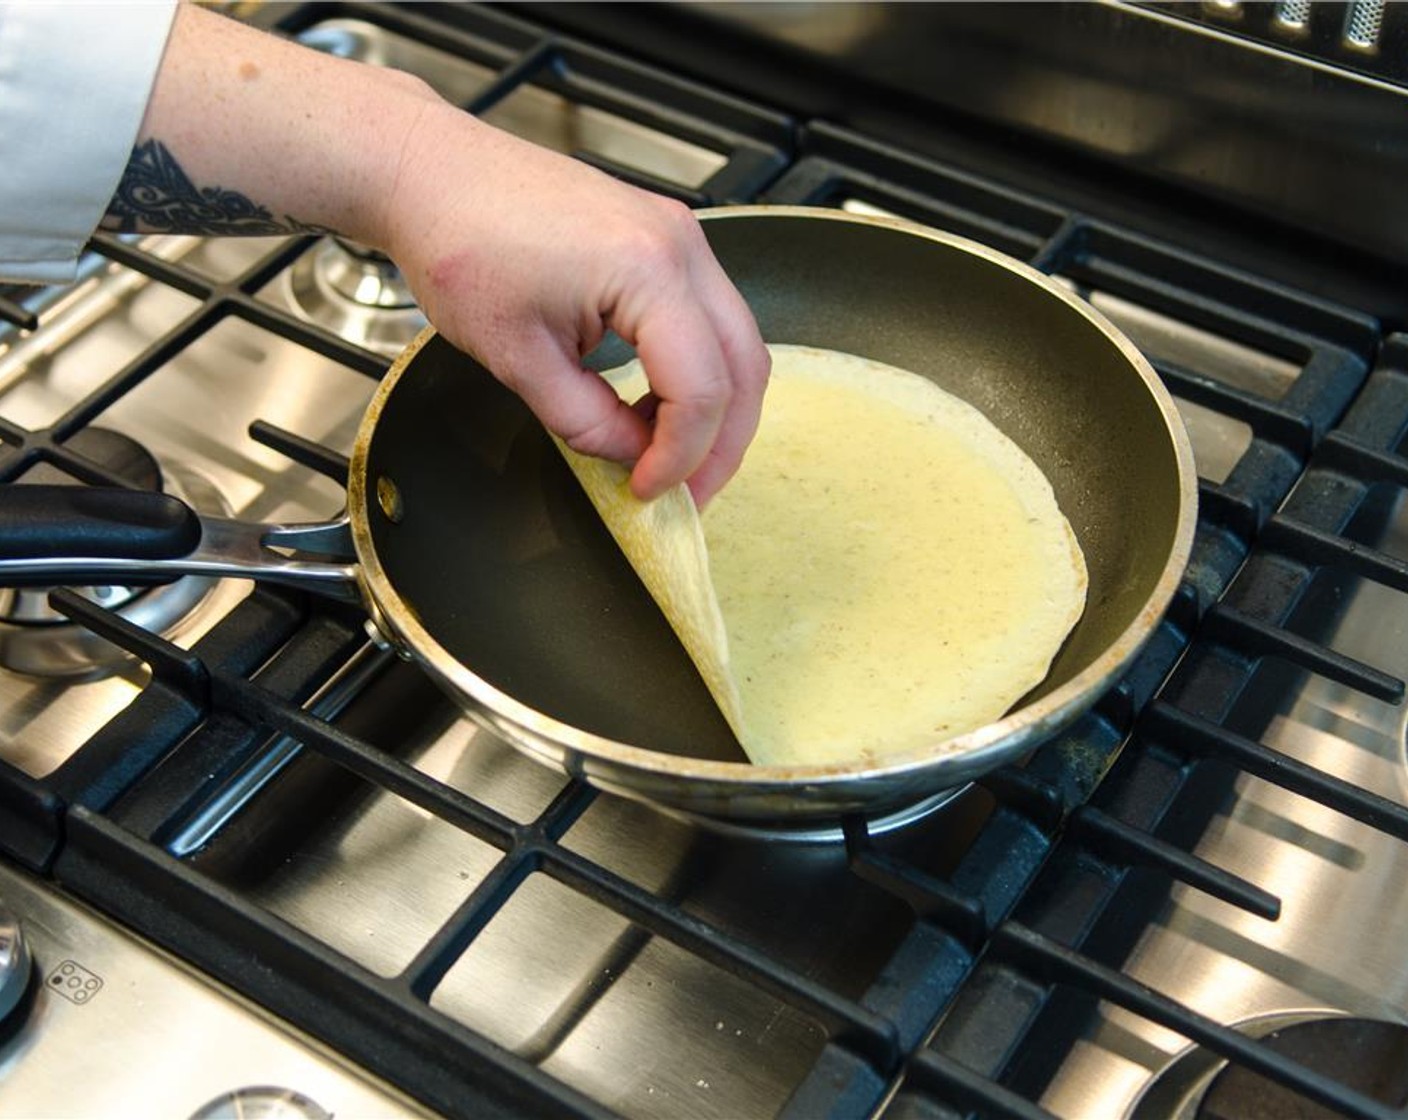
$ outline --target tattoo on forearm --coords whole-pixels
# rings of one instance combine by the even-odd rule
[[[153,139],[137,145],[101,225],[104,229],[116,232],[156,232],[197,235],[275,235],[295,233],[325,233],[330,231],[300,222],[287,214],[280,220],[242,193],[217,186],[197,188],[170,151],[162,142]]]

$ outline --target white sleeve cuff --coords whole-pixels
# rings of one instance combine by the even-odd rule
[[[154,0],[52,3],[40,0],[0,4],[0,278],[33,283],[62,282],[74,278],[78,257],[102,218],[129,161],[173,21],[177,0]]]

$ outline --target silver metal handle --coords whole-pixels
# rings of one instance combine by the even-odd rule
[[[117,557],[38,557],[0,558],[0,585],[68,585],[150,580],[154,577],[193,575],[245,578],[296,587],[342,601],[361,601],[349,519],[345,513],[329,522],[293,524],[252,523],[213,517],[199,517],[200,539],[194,550],[180,557],[132,559]]]

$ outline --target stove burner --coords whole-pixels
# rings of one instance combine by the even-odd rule
[[[90,678],[131,660],[132,656],[54,610],[48,603],[49,588],[0,589],[0,667],[31,676],[50,678]],[[100,462],[114,472],[145,488],[164,491],[182,500],[204,515],[229,516],[230,508],[210,481],[176,466],[164,475],[157,461],[141,444],[119,433],[91,427],[76,434],[66,446]],[[188,577],[155,587],[104,585],[76,588],[75,592],[151,632],[167,633],[196,609],[214,584],[211,579]],[[24,473],[24,483],[75,484],[73,477],[46,462]]]
[[[5,1024],[13,1014],[20,1015],[24,997],[31,991],[32,959],[18,918],[0,902],[0,1024]]]
[[[138,487],[149,490],[162,490],[161,469],[155,457],[137,441],[118,432],[101,428],[84,428],[65,442],[65,448],[95,461]],[[0,622],[21,625],[58,623],[64,619],[47,604],[48,588],[0,589]],[[130,601],[139,593],[139,589],[111,586],[74,589],[90,600],[108,609],[115,609]],[[79,481],[58,466],[42,461],[24,473],[22,481],[29,484],[74,485]]]
[[[1385,1104],[1398,1108],[1408,1103],[1408,1026],[1387,1021],[1353,1018],[1328,1018],[1292,1025],[1265,1036],[1263,1042],[1278,1053]],[[1198,1120],[1257,1120],[1261,1118],[1293,1118],[1297,1120],[1333,1120],[1342,1113],[1317,1104],[1275,1082],[1243,1067],[1228,1066],[1213,1080],[1196,1114]]]
[[[287,294],[295,310],[310,322],[325,327],[345,339],[389,356],[396,356],[427,325],[400,270],[386,255],[342,238],[327,238],[301,256],[285,274]]]
[[[1351,1017],[1329,1010],[1280,1013],[1234,1025],[1280,1054],[1351,1089],[1394,1106],[1408,1104],[1408,1025],[1388,1021]],[[1231,1063],[1204,1047],[1194,1046],[1181,1053],[1152,1080],[1127,1114],[1127,1120],[1296,1120],[1327,1120],[1341,1115],[1261,1075]]]

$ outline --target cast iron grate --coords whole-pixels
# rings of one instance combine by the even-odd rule
[[[36,313],[8,295],[0,295],[0,318],[24,330],[34,330],[38,325],[38,317]]]
[[[870,1116],[890,1098],[923,1114],[1046,1115],[1034,1102],[1061,1046],[1042,1031],[1071,1019],[1059,993],[1077,989],[1118,1001],[1357,1115],[1363,1103],[1150,993],[1106,966],[1139,932],[1160,885],[1173,878],[1268,917],[1279,903],[1262,889],[1188,854],[1204,823],[1186,805],[1209,783],[1196,758],[1227,759],[1405,838],[1404,810],[1289,761],[1221,726],[1260,656],[1270,653],[1381,697],[1401,698],[1403,682],[1285,628],[1286,609],[1318,566],[1339,563],[1408,591],[1408,564],[1345,541],[1339,531],[1372,482],[1405,478],[1394,448],[1408,421],[1403,339],[1391,343],[1343,426],[1334,427],[1361,389],[1380,340],[1372,319],[939,164],[912,159],[822,123],[795,132],[786,120],[484,9],[459,10],[450,22],[418,9],[368,5],[350,13],[491,64],[502,76],[481,95],[484,105],[529,80],[729,154],[728,167],[697,192],[680,195],[696,205],[739,198],[835,205],[854,198],[982,240],[1081,285],[1109,290],[1297,364],[1287,393],[1272,401],[1167,361],[1156,366],[1177,394],[1249,425],[1253,439],[1225,480],[1200,484],[1203,511],[1188,577],[1165,621],[1127,677],[1089,716],[1029,760],[982,780],[993,809],[954,870],[929,872],[897,843],[848,821],[845,843],[853,872],[905,902],[915,921],[864,994],[845,995],[563,845],[563,836],[599,796],[573,781],[531,822],[515,821],[304,708],[330,674],[366,648],[356,612],[273,591],[258,591],[188,654],[67,593],[60,607],[149,662],[153,684],[52,778],[37,782],[0,764],[0,812],[8,851],[450,1115],[612,1114],[603,1105],[429,1006],[434,987],[531,874],[539,873],[821,1022],[828,1042],[781,1112],[786,1116]],[[377,976],[164,848],[163,841],[199,800],[198,775],[245,761],[278,734],[492,846],[496,865],[394,978]],[[51,425],[35,431],[0,419],[0,480],[10,482],[36,461],[54,462],[86,482],[113,481],[64,442],[224,318],[236,315],[372,378],[384,371],[384,360],[266,304],[256,293],[314,243],[305,237],[284,243],[233,280],[220,284],[122,239],[102,236],[93,245],[99,256],[194,297],[199,307]],[[262,429],[260,438],[336,475],[341,463],[293,435]],[[283,28],[291,33],[332,11],[303,8]],[[1075,874],[1093,878],[1082,891],[1055,891],[1049,884]],[[1168,750],[1191,757],[1177,768],[1148,765]],[[1262,563],[1286,567],[1260,579]]]
[[[76,434],[100,419],[105,411],[231,315],[239,317],[371,378],[380,377],[387,361],[256,297],[256,293],[314,243],[313,238],[296,238],[278,246],[227,282],[216,282],[180,264],[149,253],[132,240],[101,234],[93,241],[94,254],[195,298],[199,304],[166,332],[146,345],[121,368],[43,427],[23,426],[0,416],[0,484],[13,483],[38,464],[51,464],[81,483],[130,487],[130,481],[67,444]],[[38,781],[0,759],[0,819],[6,850],[34,868],[47,867],[61,843],[62,790],[71,782],[65,771],[111,770],[112,780],[129,781],[169,749],[175,709],[182,705],[174,700],[172,709],[152,713],[145,728],[128,712],[119,717],[124,733],[114,736],[111,750],[98,746],[81,752],[47,780]],[[241,609],[209,641],[225,656],[233,656],[251,670],[274,651],[306,612],[287,598],[285,628],[268,625],[259,608]],[[278,600],[261,592],[258,602],[267,606]]]
[[[1399,704],[1404,682],[1283,630],[1297,602],[1320,572],[1330,567],[1356,572],[1401,591],[1408,589],[1402,561],[1356,543],[1342,533],[1378,483],[1404,481],[1404,460],[1393,450],[1408,430],[1408,339],[1396,335],[1385,345],[1378,366],[1342,424],[1326,437],[1293,495],[1271,521],[1223,601],[1209,612],[1193,645],[1159,696],[1143,709],[1130,742],[1090,801],[1072,814],[1066,834],[1009,921],[995,929],[989,953],[904,1082],[897,1115],[946,1115],[943,1083],[930,1055],[962,1061],[1035,1101],[1078,1036],[1096,998],[1107,999],[1348,1116],[1396,1115],[1384,1106],[1272,1052],[1269,1046],[1199,1016],[1101,962],[1121,962],[1165,898],[1170,876],[1210,891],[1249,911],[1273,918],[1275,899],[1241,882],[1200,884],[1173,864],[1155,876],[1137,873],[1151,865],[1125,851],[1122,836],[1112,848],[1106,826],[1111,821],[1145,839],[1156,836],[1179,854],[1196,845],[1236,773],[1251,775],[1331,808],[1398,839],[1408,842],[1408,812],[1402,805],[1317,769],[1223,726],[1269,655],[1372,696]]]
[[[600,109],[724,156],[726,161],[698,187],[665,180],[598,153],[577,149],[570,154],[622,179],[699,207],[752,198],[788,163],[795,127],[788,117],[570,38],[555,35],[489,7],[463,7],[452,12],[417,10],[424,6],[389,4],[306,4],[276,23],[281,31],[295,35],[315,25],[343,16],[355,18],[494,69],[498,75],[462,105],[471,113],[484,113],[529,83],[565,98],[575,106]]]

